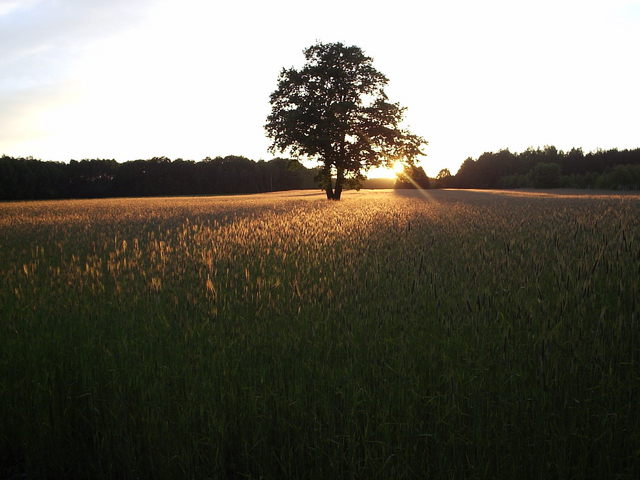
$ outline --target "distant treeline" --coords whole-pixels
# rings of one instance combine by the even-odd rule
[[[467,158],[454,176],[447,170],[442,170],[435,179],[430,179],[430,186],[437,188],[559,188],[634,190],[640,189],[640,149],[630,150],[610,150],[585,153],[580,149],[575,148],[568,152],[561,151],[552,146],[548,146],[542,149],[528,149],[521,153],[513,153],[508,150],[502,150],[496,153],[484,153],[478,159]]]
[[[145,160],[137,160],[120,163],[114,160],[91,159],[78,161],[72,160],[68,163],[2,156],[0,160],[0,200],[75,198],[98,198],[103,197],[216,194],[236,194],[257,193],[282,190],[316,188],[314,178],[317,173],[314,169],[308,169],[295,161],[279,158],[268,161],[254,161],[241,156],[233,156],[209,158],[199,161],[177,159],[172,161],[164,156]]]
[[[201,161],[177,159],[173,161],[165,157],[121,162],[98,159],[71,161],[66,163],[0,156],[0,200],[80,198],[179,195],[241,194],[298,189],[311,189],[318,188],[314,179],[318,169],[308,169],[295,160],[278,158],[268,161],[254,161],[243,156],[208,157]],[[516,153],[504,149],[496,153],[485,153],[476,159],[467,158],[454,176],[445,168],[434,178],[428,178],[421,166],[409,166],[395,183],[395,188],[534,188],[558,188],[640,190],[640,149],[599,151],[587,153],[575,148],[568,152],[561,151],[552,146]],[[390,188],[394,182],[389,179],[370,179],[363,184],[363,188]]]

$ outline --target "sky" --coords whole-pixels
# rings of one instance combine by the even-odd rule
[[[0,0],[0,154],[62,161],[86,158],[114,158],[119,161],[160,156],[198,160],[208,156],[241,155],[257,160],[273,158],[263,127],[270,109],[269,98],[282,68],[303,66],[303,49],[319,41],[360,46],[390,81],[386,91],[390,99],[407,107],[405,126],[429,140],[421,163],[430,176],[447,167],[454,173],[466,158],[506,148],[514,152],[552,144],[561,149],[640,148],[640,0],[506,0],[376,1],[325,0],[321,2],[278,0],[265,1],[145,0]]]

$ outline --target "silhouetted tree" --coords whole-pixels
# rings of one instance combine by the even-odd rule
[[[384,88],[389,80],[373,67],[371,59],[357,46],[346,46],[341,43],[318,43],[304,50],[306,64],[300,69],[283,69],[278,79],[277,89],[271,94],[270,101],[272,108],[265,127],[268,136],[273,140],[271,151],[289,151],[295,156],[318,160],[322,165],[317,179],[330,200],[339,200],[344,187],[349,184],[358,188],[368,168],[384,164],[391,165],[393,161],[402,159],[412,164],[417,156],[422,154],[421,147],[426,144],[426,140],[399,127],[406,109],[395,103],[388,103]]]
[[[417,188],[426,189],[430,188],[430,181],[422,167],[414,164],[410,164],[405,166],[402,172],[398,173],[394,188],[399,189],[413,189]]]
[[[435,188],[449,188],[453,186],[453,182],[454,178],[448,168],[445,168],[440,170],[436,177],[435,182]]]
[[[476,162],[469,156],[462,164],[459,169],[455,177],[455,186],[458,188],[472,188],[477,187],[478,183],[476,172]]]

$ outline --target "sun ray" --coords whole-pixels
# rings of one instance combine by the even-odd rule
[[[401,174],[403,179],[409,181],[420,194],[428,201],[432,201],[434,200],[427,190],[423,188],[408,175],[403,174],[405,165],[400,162],[395,162],[393,169],[395,170],[399,178]],[[398,163],[403,167],[400,171],[396,170]]]
[[[393,172],[397,175],[402,173],[404,171],[405,167],[405,166],[402,162],[398,161],[395,161],[392,167]]]

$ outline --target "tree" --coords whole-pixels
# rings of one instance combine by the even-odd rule
[[[467,157],[463,162],[455,176],[455,186],[458,188],[473,188],[478,186],[478,171],[476,162],[471,157]]]
[[[452,184],[453,180],[453,176],[448,168],[444,168],[439,171],[436,177],[435,184],[436,188],[449,188]]]
[[[412,166],[418,155],[424,155],[420,148],[427,143],[423,138],[399,127],[406,109],[395,103],[390,103],[384,91],[389,80],[373,67],[371,59],[357,46],[346,46],[341,43],[318,43],[303,51],[307,63],[299,70],[293,68],[281,70],[276,89],[270,96],[271,111],[265,126],[267,135],[272,139],[271,151],[289,152],[294,156],[321,162],[317,179],[330,200],[339,200],[343,189],[347,185],[359,186],[367,170],[373,166],[388,165],[400,160]]]
[[[402,172],[398,172],[394,189],[416,189],[414,188],[426,189],[430,188],[430,182],[428,177],[424,171],[423,167],[412,164],[405,166]]]
[[[535,188],[556,188],[560,186],[561,174],[561,168],[559,164],[542,162],[537,164],[536,164],[529,174],[531,178],[532,183]]]

